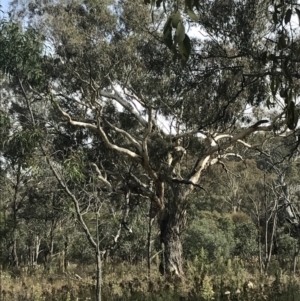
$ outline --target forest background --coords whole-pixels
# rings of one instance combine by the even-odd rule
[[[300,3],[286,0],[166,1],[87,0],[83,1],[15,1],[11,2],[8,15],[3,14],[0,21],[0,65],[1,71],[0,112],[0,174],[1,300],[131,300],[297,300],[299,296],[298,260],[299,250],[299,131],[297,127],[299,115],[299,41]]]

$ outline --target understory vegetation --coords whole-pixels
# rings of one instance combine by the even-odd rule
[[[157,265],[153,265],[150,278],[147,272],[147,261],[136,264],[104,262],[103,271],[102,296],[103,300],[151,300],[155,301],[164,300],[198,300],[251,300],[255,301],[266,300],[295,301],[299,299],[300,283],[299,278],[291,273],[280,268],[278,263],[275,259],[268,275],[261,274],[258,267],[251,261],[241,260],[236,257],[232,260],[225,261],[221,255],[209,264],[206,259],[201,259],[201,255],[192,261],[187,261],[185,278],[172,280],[161,276]],[[25,267],[6,270],[1,272],[1,300],[13,300],[36,301],[57,300],[61,301],[74,300],[94,300],[95,292],[95,266],[84,264],[71,264],[64,273],[58,264],[51,273],[47,272],[40,266],[31,268]]]

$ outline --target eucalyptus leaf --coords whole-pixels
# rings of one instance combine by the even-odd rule
[[[163,33],[165,33],[171,26],[172,20],[172,16],[169,16],[165,24],[163,29]]]
[[[281,50],[285,48],[286,48],[287,44],[286,43],[285,37],[286,36],[282,35],[279,37],[278,44],[278,49]]]
[[[274,23],[275,23],[275,26],[278,22],[278,18],[276,10],[273,14],[272,18]]]
[[[196,15],[192,9],[188,9],[187,13],[188,13],[189,16],[193,21],[198,22],[199,21],[199,17]]]
[[[185,6],[189,9],[187,10],[192,10],[193,2],[193,0],[185,0]]]
[[[165,31],[164,34],[164,41],[168,48],[171,49],[172,49],[173,45],[172,33],[172,29],[170,25]]]
[[[185,34],[185,37],[183,41],[178,43],[179,47],[179,52],[181,56],[183,62],[186,63],[188,60],[191,53],[191,44],[189,36]]]
[[[263,55],[261,56],[263,64],[266,65],[267,61],[267,51],[265,51],[261,54]]]
[[[179,22],[176,29],[175,38],[175,42],[178,43],[183,42],[183,41],[185,38],[185,29],[182,23],[183,22]]]
[[[285,18],[285,24],[288,24],[289,23],[291,19],[292,11],[293,10],[289,9],[286,11]]]
[[[286,121],[287,125],[290,130],[294,130],[296,127],[298,123],[298,118],[299,118],[297,110],[295,106],[295,105],[294,101],[290,101],[287,106],[286,117]]]
[[[176,12],[176,13],[172,15],[172,26],[173,28],[177,28],[179,23],[181,20],[181,15],[179,11]]]

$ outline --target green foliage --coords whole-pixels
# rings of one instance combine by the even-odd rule
[[[247,222],[249,223],[240,223],[235,225],[234,235],[235,239],[235,249],[234,254],[245,260],[249,258],[252,256],[256,256],[258,255],[257,234],[257,229],[255,225],[251,222]]]
[[[163,33],[164,42],[169,49],[173,51],[176,57],[176,46],[178,43],[178,48],[181,60],[184,66],[186,64],[190,56],[192,48],[191,43],[189,36],[185,32],[185,27],[184,27],[181,15],[179,11],[171,15],[167,20],[164,26]],[[189,13],[194,19],[198,17],[189,9]],[[173,27],[175,29],[174,38],[174,42],[172,36]]]
[[[179,10],[170,14],[164,26],[163,35],[166,46],[170,49],[176,54],[176,44],[178,44],[178,48],[180,57],[184,66],[188,61],[191,53],[191,45],[189,36],[185,34],[185,26],[184,26],[180,10]],[[194,13],[194,8],[199,9],[199,2],[192,0],[185,0],[185,9],[190,19],[195,22],[199,22],[199,18],[195,12]],[[157,1],[156,4],[158,8],[159,8],[163,2],[165,8],[165,1]],[[175,29],[174,39],[172,33],[172,27]],[[151,1],[145,1],[145,4],[149,4]]]
[[[24,31],[18,23],[10,22],[3,20],[0,23],[0,48],[2,49],[0,55],[0,70],[6,74],[17,77],[21,80],[26,79],[30,84],[35,85],[40,84],[43,78],[41,69],[42,61],[42,51],[43,47],[41,38],[33,28],[29,28]]]
[[[0,141],[5,141],[7,138],[9,134],[10,124],[10,120],[8,116],[0,111]],[[0,149],[1,149],[5,146],[2,144],[4,143],[0,144]]]
[[[293,258],[294,254],[295,254],[298,247],[298,241],[297,237],[293,237],[293,228],[290,224],[286,223],[282,226],[282,227],[278,228],[276,235],[277,235],[277,254],[280,258],[281,260],[286,261],[286,258]]]
[[[34,160],[34,153],[36,149],[39,145],[43,139],[43,132],[39,129],[30,130],[29,128],[24,130],[15,132],[12,137],[6,142],[5,153],[5,157],[11,160],[14,164],[17,162],[22,162],[23,167],[28,167],[33,165]]]
[[[182,42],[179,42],[179,53],[181,54],[182,62],[185,64],[188,60],[191,53],[191,42],[189,37],[185,33],[185,36]]]
[[[86,156],[83,152],[79,151],[71,154],[64,162],[64,169],[65,173],[70,179],[70,180],[76,182],[74,183],[78,183],[84,180],[85,176],[84,175],[84,171],[86,163],[85,160],[86,160]]]
[[[258,254],[257,236],[258,232],[256,227],[251,220],[248,215],[239,212],[229,215],[222,215],[215,212],[211,213],[211,212],[200,211],[192,222],[185,235],[184,240],[184,245],[188,258],[193,258],[197,255],[197,258],[202,258],[202,254],[208,254],[203,257],[209,260],[205,263],[212,262],[218,258],[223,258],[221,261],[225,261],[233,256],[237,256],[245,260],[253,256],[257,256]],[[223,266],[220,261],[219,267]]]
[[[201,295],[203,299],[207,301],[212,300],[213,300],[214,293],[211,278],[206,275],[205,274],[203,281],[201,292]]]
[[[186,232],[184,242],[184,247],[187,253],[188,258],[192,258],[197,255],[199,257],[199,252],[203,249],[207,252],[209,260],[212,261],[219,255],[219,251],[224,258],[229,258],[235,247],[234,242],[234,235],[233,231],[234,227],[231,219],[227,217],[223,217],[215,212],[199,212],[200,214],[191,224],[189,228]]]
[[[78,263],[84,262],[86,264],[92,264],[95,260],[95,254],[93,248],[91,248],[89,244],[87,244],[86,238],[84,234],[83,233],[79,233],[77,232],[75,236],[72,237],[72,243],[69,249],[69,253],[68,255],[70,259],[71,257],[73,262]]]

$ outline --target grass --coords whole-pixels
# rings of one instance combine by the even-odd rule
[[[277,301],[300,301],[300,278],[292,276],[279,270],[273,275],[265,276],[258,273],[248,273],[243,267],[243,263],[233,261],[225,262],[223,268],[220,262],[214,266],[204,266],[198,262],[188,262],[184,279],[174,279],[170,281],[160,275],[156,266],[152,270],[150,279],[147,273],[146,264],[130,265],[122,262],[118,264],[104,263],[102,292],[103,300],[116,301],[142,301],[185,301],[208,301],[212,300],[253,301],[268,300]],[[95,289],[94,266],[71,265],[66,274],[56,270],[51,273],[45,272],[43,268],[13,269],[2,271],[0,276],[1,284],[0,301],[83,301],[94,300]]]

